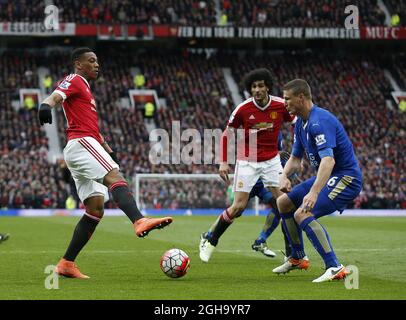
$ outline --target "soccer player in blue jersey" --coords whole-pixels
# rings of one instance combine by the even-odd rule
[[[326,270],[322,275],[312,282],[321,282],[344,278],[348,272],[336,256],[327,232],[317,219],[337,211],[342,212],[350,202],[354,200],[360,193],[362,185],[362,174],[352,144],[339,120],[330,112],[312,103],[311,89],[307,82],[301,79],[296,79],[287,83],[283,89],[287,110],[298,117],[296,122],[294,140],[291,156],[285,166],[280,178],[280,185],[281,191],[286,193],[277,199],[277,204],[292,250],[291,257],[284,263],[272,271],[278,274],[288,272],[295,269],[307,269],[311,263],[303,257],[305,256],[301,234],[303,230],[324,261]],[[317,171],[317,175],[299,184],[292,188],[289,178],[290,174],[299,170],[301,158],[305,152],[311,164]]]

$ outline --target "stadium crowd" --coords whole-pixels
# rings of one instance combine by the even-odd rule
[[[229,17],[229,21],[238,26],[262,26],[295,27],[342,27],[348,14],[344,12],[345,7],[354,3],[344,0],[328,1],[319,0],[315,1],[307,0],[289,0],[275,1],[263,0],[259,1],[255,0],[247,0],[235,2],[227,0],[223,0],[223,10]],[[361,26],[383,26],[385,22],[385,14],[379,7],[376,0],[364,0],[356,3],[359,9],[360,17],[359,22]]]
[[[246,0],[240,1],[220,0],[218,9],[214,0],[162,0],[158,1],[142,0],[124,0],[111,2],[106,0],[54,0],[53,4],[59,8],[61,22],[72,22],[84,24],[165,24],[199,26],[229,25],[240,26],[337,27],[343,27],[346,15],[344,8],[348,5],[353,5],[353,2],[346,0],[336,0],[327,2],[322,0],[313,1],[309,0]],[[30,1],[22,0],[14,1],[0,0],[0,22],[43,22],[44,16],[45,2],[38,0]],[[385,15],[378,5],[376,0],[363,0],[356,3],[359,9],[361,26],[385,26]],[[397,23],[392,26],[405,25],[405,5],[403,1],[389,0],[383,0],[391,16],[398,16]]]
[[[171,137],[172,121],[180,121],[181,129],[194,128],[201,132],[206,128],[223,130],[234,107],[231,96],[222,74],[222,67],[230,67],[236,81],[240,82],[244,73],[253,68],[266,65],[273,73],[275,78],[273,91],[274,95],[281,95],[280,89],[284,83],[293,78],[306,77],[314,91],[315,102],[335,113],[344,125],[355,147],[364,175],[364,189],[353,206],[360,208],[406,208],[406,181],[404,159],[406,140],[404,128],[405,114],[387,106],[385,99],[389,99],[391,88],[378,61],[371,59],[340,56],[307,52],[252,56],[226,53],[210,55],[206,52],[194,53],[184,51],[168,54],[146,51],[137,54],[123,50],[115,51],[115,59],[110,59],[112,53],[107,49],[98,52],[102,73],[94,86],[93,92],[99,111],[101,131],[111,146],[117,150],[121,167],[126,177],[131,180],[137,173],[216,173],[218,167],[213,165],[183,165],[151,164],[149,157],[150,144],[148,132],[144,124],[142,110],[121,108],[117,105],[121,98],[128,97],[128,89],[135,88],[130,67],[139,67],[146,79],[145,88],[157,90],[159,97],[166,100],[165,106],[159,109],[155,118],[156,127],[166,129]],[[5,85],[6,91],[1,93],[0,208],[63,207],[68,195],[73,193],[63,162],[49,163],[47,157],[48,142],[43,128],[39,127],[35,110],[28,111],[22,106],[17,111],[11,104],[12,97],[16,97],[18,87],[39,87],[35,69],[46,61],[53,79],[60,79],[69,73],[69,57],[67,53],[55,52],[44,59],[44,55],[22,57],[8,53],[0,55],[0,78],[5,84],[12,75],[19,83]],[[147,207],[163,208],[192,207],[224,207],[227,200],[225,187],[221,183],[182,181],[141,182],[142,203]],[[62,111],[58,108],[58,125],[62,147],[66,142],[63,130],[65,123]],[[287,128],[285,135],[288,151],[291,137]],[[35,74],[27,81],[26,70],[30,70]],[[115,207],[111,201],[107,207]],[[61,65],[60,61],[66,61],[66,65]],[[13,64],[16,68],[6,68]],[[307,64],[299,63],[305,59]]]

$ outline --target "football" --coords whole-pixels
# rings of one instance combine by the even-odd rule
[[[187,272],[190,265],[190,259],[184,251],[180,249],[170,249],[164,253],[160,260],[160,265],[161,269],[168,277],[175,278],[179,278],[184,276]]]

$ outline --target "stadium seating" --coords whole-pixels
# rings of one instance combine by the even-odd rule
[[[59,8],[61,22],[74,22],[84,24],[167,24],[197,26],[214,26],[218,24],[217,13],[227,15],[227,24],[238,26],[319,27],[343,27],[346,15],[343,9],[352,2],[342,0],[333,1],[330,5],[321,0],[314,1],[306,0],[264,0],[260,1],[254,0],[235,1],[225,0],[219,1],[219,8],[215,7],[215,1],[179,0],[167,0],[155,1],[143,0],[110,2],[105,0],[56,0],[52,2]],[[28,2],[19,0],[20,1],[0,1],[0,22],[42,22],[45,2],[37,0]],[[385,17],[376,0],[364,0],[356,3],[359,9],[361,26],[384,26]],[[404,6],[401,1],[385,0],[384,2],[391,13],[395,12],[400,15],[402,25],[405,25]]]
[[[226,0],[223,3],[224,12],[228,14],[230,22],[236,25],[243,26],[267,26],[290,27],[343,27],[346,15],[344,9],[351,2],[341,0],[330,2],[329,4],[324,1],[295,0],[271,1],[264,0],[260,1],[252,0],[247,0],[235,2]],[[377,0],[369,0],[357,2],[360,14],[360,26],[375,26],[384,25],[384,14],[377,5]]]
[[[392,74],[396,79],[397,80],[401,90],[405,91],[406,89],[406,57],[405,53],[394,56],[393,58],[390,70],[391,70]]]

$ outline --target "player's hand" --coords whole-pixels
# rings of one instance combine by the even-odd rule
[[[318,197],[318,193],[314,192],[315,191],[310,191],[303,199],[302,208],[303,208],[305,212],[307,212],[311,211],[314,207]]]
[[[291,181],[287,178],[285,174],[281,174],[280,177],[280,183],[279,181],[280,186],[280,190],[285,193],[287,193],[291,191],[292,190],[292,186]]]
[[[222,179],[224,180],[227,186],[231,183],[228,175],[229,171],[229,165],[226,163],[221,163],[219,169],[219,174],[221,178]]]
[[[45,124],[46,123],[52,124],[52,114],[51,107],[49,104],[43,103],[39,106],[38,112],[38,116],[40,123],[41,126]]]

